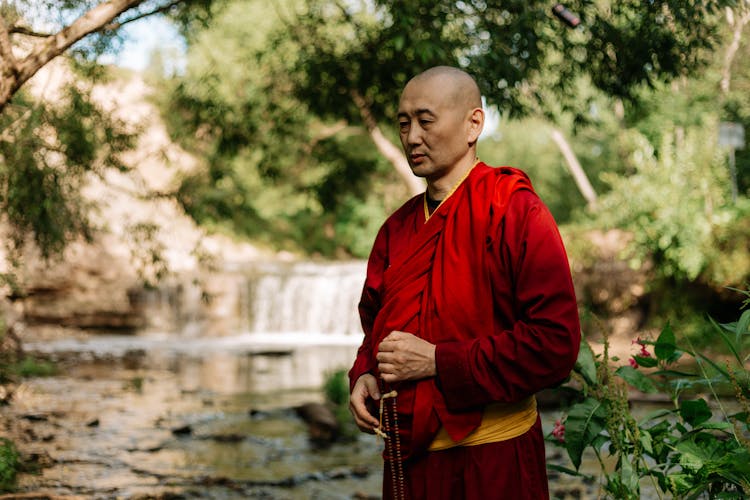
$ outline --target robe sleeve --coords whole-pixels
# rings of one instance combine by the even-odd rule
[[[504,218],[496,227],[498,246],[489,249],[489,270],[493,284],[496,325],[487,335],[467,340],[442,343],[436,346],[437,382],[449,409],[453,411],[475,408],[494,402],[514,402],[559,383],[568,376],[576,361],[580,340],[580,327],[575,294],[566,253],[558,229],[550,212],[534,193],[524,190],[514,194]]]
[[[380,292],[383,279],[383,275],[388,264],[388,233],[387,226],[383,224],[376,237],[368,261],[365,282],[358,307],[361,323],[364,333],[364,339],[358,350],[355,361],[349,373],[350,391],[360,376],[366,373],[375,371],[376,366],[371,337],[374,322],[380,307]]]

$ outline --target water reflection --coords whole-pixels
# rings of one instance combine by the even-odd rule
[[[247,334],[233,337],[184,339],[167,336],[98,336],[85,339],[67,339],[26,344],[26,349],[58,361],[83,363],[96,361],[123,360],[128,364],[149,368],[169,368],[177,375],[184,390],[205,389],[227,394],[242,393],[262,393],[293,389],[320,388],[327,373],[350,366],[355,356],[358,339],[352,335],[341,336],[327,335],[323,337],[309,334]]]
[[[259,495],[268,498],[309,498],[312,490],[321,498],[351,498],[353,493],[377,494],[380,487],[379,445],[369,435],[351,443],[340,443],[322,451],[311,447],[304,424],[291,408],[298,404],[323,399],[318,390],[285,390],[277,387],[273,392],[236,391],[249,376],[253,358],[246,353],[233,360],[231,354],[219,352],[202,358],[176,354],[161,368],[152,365],[167,358],[154,356],[135,368],[117,360],[80,362],[80,358],[59,358],[67,367],[65,376],[29,381],[19,393],[17,402],[9,409],[11,420],[23,427],[18,434],[35,438],[19,443],[25,452],[49,457],[40,475],[22,475],[19,491],[51,490],[58,494],[83,495],[87,498],[144,498],[148,495],[171,495],[175,498],[246,498]]]

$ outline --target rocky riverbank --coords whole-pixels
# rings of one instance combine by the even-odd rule
[[[0,432],[17,442],[26,471],[19,476],[17,492],[0,498],[113,499],[177,499],[200,498],[224,499],[257,498],[290,499],[324,498],[328,499],[379,498],[381,477],[380,446],[373,436],[361,435],[356,441],[336,443],[323,449],[310,441],[306,425],[292,408],[304,403],[323,399],[318,390],[284,390],[261,393],[232,393],[206,387],[196,373],[198,367],[178,357],[154,367],[145,354],[132,353],[124,357],[69,363],[60,360],[61,375],[27,380],[17,390],[13,404],[1,409]],[[554,498],[592,498],[598,487],[551,471],[550,486]],[[564,459],[557,449],[548,446],[549,461],[564,464]],[[556,414],[549,412],[545,416],[550,428]]]

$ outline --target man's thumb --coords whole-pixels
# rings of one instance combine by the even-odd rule
[[[366,383],[368,391],[374,400],[379,400],[381,396],[378,386],[377,381],[374,377],[367,379]]]

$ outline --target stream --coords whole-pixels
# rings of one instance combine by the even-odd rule
[[[322,450],[309,443],[306,425],[292,409],[302,403],[323,400],[319,391],[272,388],[267,392],[232,391],[232,383],[223,386],[222,368],[227,366],[216,357],[210,362],[180,355],[168,358],[131,352],[120,358],[102,357],[91,359],[92,351],[57,353],[63,376],[31,379],[18,388],[13,405],[4,409],[6,420],[14,422],[14,434],[21,438],[20,447],[28,460],[38,465],[38,471],[20,476],[18,490],[57,495],[70,495],[91,498],[347,498],[357,495],[365,498],[379,490],[379,446],[370,436],[363,436],[353,443],[337,444]]]
[[[25,459],[35,469],[20,475],[17,492],[36,492],[40,498],[132,499],[195,498],[226,499],[257,498],[282,499],[324,499],[379,498],[382,478],[380,453],[383,445],[372,435],[360,434],[354,442],[341,442],[322,449],[309,441],[307,425],[293,409],[301,404],[324,401],[319,389],[287,387],[283,380],[291,365],[308,369],[313,363],[297,360],[285,349],[241,351],[236,345],[222,353],[215,348],[199,356],[194,347],[184,342],[167,351],[164,342],[154,342],[145,350],[143,340],[131,349],[124,349],[125,339],[96,337],[90,344],[120,345],[121,350],[104,352],[79,339],[75,352],[69,342],[29,346],[39,355],[57,362],[61,375],[27,380],[15,391],[14,404],[1,410]],[[550,471],[550,487],[554,498],[594,498],[597,485],[586,485],[570,477]],[[299,350],[302,357],[320,358],[323,350],[329,351],[324,359],[334,359],[339,352],[351,355],[355,346],[317,346]],[[566,461],[558,449],[548,445],[548,461],[564,465]],[[549,432],[557,415],[553,412],[544,413],[545,432]],[[247,385],[254,390],[245,390],[240,382],[251,379],[258,374],[265,383]],[[277,379],[278,386],[267,383]]]

